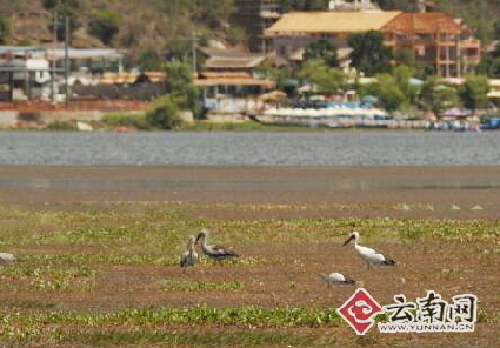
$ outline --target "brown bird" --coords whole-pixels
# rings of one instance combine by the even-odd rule
[[[188,241],[187,246],[187,251],[181,255],[180,264],[181,267],[193,267],[197,261],[199,255],[195,252],[194,248],[195,244],[195,240],[194,236],[191,236]]]

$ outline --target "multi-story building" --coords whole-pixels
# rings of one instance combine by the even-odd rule
[[[272,50],[271,39],[265,36],[264,33],[265,29],[273,25],[281,16],[278,10],[278,6],[275,0],[234,0],[234,4],[236,9],[232,16],[232,22],[242,27],[246,30],[248,37],[248,45],[251,52],[260,53],[265,53]]]
[[[435,74],[445,77],[458,77],[473,70],[480,60],[480,41],[474,38],[470,29],[459,20],[453,19],[449,14],[436,12],[432,13],[402,13],[383,26],[381,30],[384,34],[385,45],[391,49],[395,57],[404,50],[408,50],[413,54],[416,64],[423,67],[430,67]]]
[[[337,48],[339,57],[343,68],[348,69],[350,48],[347,43],[347,38],[352,34],[364,33],[373,30],[381,30],[384,25],[401,13],[397,11],[385,12],[377,11],[379,12],[293,12],[284,14],[275,24],[266,30],[266,35],[272,39],[273,47],[276,55],[289,61],[299,61],[303,59],[303,55],[307,46],[312,42],[319,39],[327,39]]]
[[[391,49],[395,57],[405,49],[410,51],[414,55],[416,64],[423,67],[431,66],[433,72],[444,77],[456,77],[473,70],[480,60],[480,41],[474,38],[471,31],[465,24],[445,13],[404,13],[395,11],[387,12],[370,11],[362,12],[303,12],[287,13],[271,27],[266,30],[268,37],[272,39],[274,51],[280,57],[290,60],[296,60],[299,53],[303,53],[310,42],[320,39],[328,39],[339,51],[339,56],[344,52],[349,52],[346,38],[350,35],[362,33],[372,30],[381,31],[384,35],[384,44]],[[340,59],[348,60],[348,54]],[[395,66],[400,62],[393,60]]]

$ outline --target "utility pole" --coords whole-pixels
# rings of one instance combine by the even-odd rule
[[[52,72],[51,81],[51,99],[54,104],[56,102],[55,97],[55,76],[56,78],[55,71],[55,60],[54,53],[56,48],[57,38],[57,20],[56,16],[58,15],[56,11],[53,14],[53,36],[52,53],[52,57],[50,57],[51,68]]]
[[[69,97],[68,77],[69,73],[69,65],[68,52],[69,30],[69,18],[67,13],[65,13],[65,66],[65,104],[66,108],[68,107]]]
[[[192,35],[192,55],[193,67],[193,71],[196,75],[197,69],[196,64],[197,66],[196,55],[196,40],[197,40],[196,36],[196,32],[193,32]]]

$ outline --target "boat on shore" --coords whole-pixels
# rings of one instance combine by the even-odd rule
[[[332,128],[425,128],[425,121],[396,120],[386,111],[382,109],[370,107],[361,107],[357,106],[351,107],[344,105],[337,105],[318,108],[286,107],[282,108],[269,108],[251,118],[265,124],[289,126],[323,127]]]

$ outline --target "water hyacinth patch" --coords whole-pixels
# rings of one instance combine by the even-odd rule
[[[241,281],[202,281],[196,280],[188,281],[182,280],[176,281],[168,280],[164,282],[163,287],[164,290],[192,291],[201,290],[236,290],[245,288],[245,283]]]

